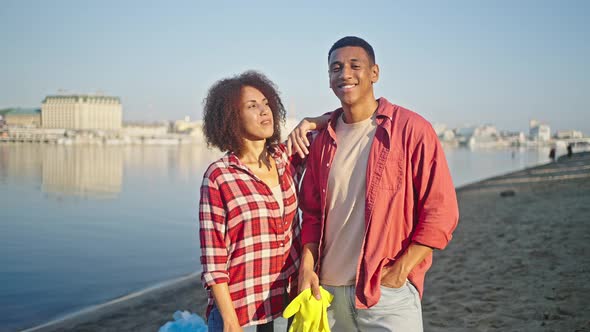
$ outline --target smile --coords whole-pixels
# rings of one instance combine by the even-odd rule
[[[337,86],[340,88],[338,89],[347,90],[354,88],[357,85],[355,84],[349,84],[345,85],[341,85]]]

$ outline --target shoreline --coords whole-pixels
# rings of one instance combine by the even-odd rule
[[[424,331],[590,331],[590,318],[586,313],[590,305],[590,287],[585,280],[590,280],[590,221],[590,152],[575,154],[572,158],[562,157],[557,161],[487,179],[461,187],[457,190],[460,212],[460,222],[447,249],[435,252],[434,263],[427,275],[423,303]]]
[[[538,244],[551,244],[554,227],[542,232],[539,224],[553,223],[564,213],[573,218],[590,219],[590,209],[579,202],[590,202],[590,152],[575,154],[573,158],[561,157],[558,162],[539,165],[474,182],[456,188],[461,212],[460,222],[448,249],[435,253],[434,265],[427,275],[423,310],[425,331],[472,331],[513,328],[520,330],[542,330],[552,327],[560,330],[566,320],[579,330],[590,329],[590,319],[584,320],[583,312],[575,313],[590,306],[590,289],[586,286],[580,291],[578,283],[569,279],[590,280],[590,258],[582,262],[567,260],[565,267],[549,270],[557,264],[553,261],[558,254],[551,251],[543,252]],[[23,331],[67,331],[156,330],[165,323],[172,320],[172,314],[177,310],[187,310],[202,315],[207,302],[205,290],[201,286],[198,273],[192,273],[121,297],[105,303],[86,308]],[[576,242],[570,245],[576,253],[587,253],[590,248],[590,236],[586,235],[590,229],[577,219],[573,219],[576,223],[570,231],[575,233],[562,234],[558,241],[567,241],[577,235],[588,242]],[[556,294],[559,286],[545,280],[545,274],[557,273],[559,281],[573,282],[574,286],[566,292],[570,295]],[[529,260],[537,260],[542,269],[536,276],[529,273]],[[496,294],[505,294],[517,297],[501,299]],[[540,285],[541,290],[531,290],[527,285]],[[526,248],[513,248],[518,242],[523,242]],[[574,273],[570,272],[579,262],[581,269]],[[510,260],[508,268],[496,270]],[[519,313],[523,305],[527,307],[524,313]],[[555,202],[558,206],[550,206],[547,202]],[[546,302],[559,304],[554,308]],[[522,238],[514,240],[514,233]],[[541,304],[544,309],[534,309]],[[556,243],[554,250],[561,250]],[[496,220],[491,225],[487,220]],[[569,230],[557,229],[562,233]],[[550,265],[544,259],[550,259]],[[504,279],[506,275],[513,278]]]
[[[201,272],[196,272],[184,276],[159,283],[149,287],[114,299],[104,303],[95,305],[61,316],[42,324],[21,330],[23,332],[74,331],[91,331],[141,330],[156,330],[167,322],[173,320],[172,315],[177,310],[187,310],[202,315],[207,304],[207,298],[199,277]],[[110,323],[106,325],[102,323],[106,321]]]

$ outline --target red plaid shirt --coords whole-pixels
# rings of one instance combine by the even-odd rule
[[[296,173],[283,145],[279,145],[272,154],[278,171],[284,206],[284,215],[280,215],[280,208],[270,188],[256,176],[233,153],[229,153],[209,166],[204,176],[201,188],[200,207],[200,238],[202,273],[201,279],[205,287],[221,283],[228,283],[230,295],[241,326],[263,324],[280,316],[285,306],[285,298],[290,287],[296,289],[295,285],[301,247],[299,238],[300,228],[297,210],[297,188],[294,178]],[[209,290],[207,318],[215,302]]]

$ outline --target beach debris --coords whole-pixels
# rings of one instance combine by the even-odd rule
[[[500,196],[502,197],[506,197],[515,196],[515,194],[516,194],[514,190],[506,190],[501,192],[500,191]]]
[[[173,315],[174,321],[170,321],[160,327],[159,332],[207,332],[207,326],[202,318],[196,314],[192,313],[188,311],[176,311]]]

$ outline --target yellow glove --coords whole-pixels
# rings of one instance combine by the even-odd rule
[[[301,292],[285,309],[283,313],[283,318],[288,318],[295,315],[292,323],[289,332],[330,332],[327,316],[327,307],[329,307],[333,299],[334,296],[320,286],[321,300],[317,300],[312,294],[311,289],[307,289]]]

